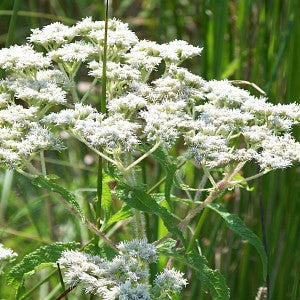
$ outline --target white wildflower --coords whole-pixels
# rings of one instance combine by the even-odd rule
[[[283,136],[268,135],[261,143],[262,150],[255,158],[258,163],[262,169],[274,169],[285,168],[291,166],[293,162],[300,162],[300,143],[296,141],[290,134],[286,134]]]
[[[146,239],[138,240],[139,239],[135,239],[133,240],[119,243],[117,247],[122,251],[122,253],[135,258],[140,258],[149,262],[154,262],[158,259],[156,247],[152,244],[148,243]]]
[[[144,40],[140,41],[133,47],[129,53],[125,55],[126,61],[133,67],[139,69],[143,69],[147,71],[148,72],[152,72],[160,63],[162,59],[159,55],[159,46],[157,43]]]
[[[81,136],[89,142],[94,147],[105,147],[110,150],[113,150],[119,148],[126,150],[130,150],[134,148],[139,142],[136,132],[139,129],[140,125],[131,122],[125,119],[123,115],[115,114],[101,121],[95,119],[89,118],[85,120],[77,120],[74,126],[74,130]]]
[[[74,27],[69,27],[59,22],[56,22],[45,26],[41,29],[37,28],[36,29],[32,29],[32,33],[29,37],[28,40],[32,43],[39,44],[43,46],[47,49],[49,50],[50,49],[55,48],[60,45],[64,44],[73,39],[74,35],[75,37],[75,32]]]
[[[129,65],[108,61],[107,64],[106,76],[108,80],[124,82],[139,80],[140,76],[140,71],[129,66]],[[102,78],[102,74],[103,70],[102,66],[102,62],[100,62],[92,61],[92,62],[88,64],[88,66],[91,70],[88,75],[98,78]]]
[[[61,62],[83,62],[87,60],[91,57],[97,54],[98,52],[97,48],[90,43],[88,43],[81,41],[75,41],[74,43],[66,44],[59,48],[48,53],[48,56],[51,60]]]
[[[171,292],[180,292],[184,286],[185,287],[188,283],[188,281],[184,278],[184,274],[172,268],[170,269],[166,269],[160,274],[156,277],[154,283],[160,288],[162,292],[166,293]]]
[[[196,135],[192,136],[186,135],[185,140],[188,145],[191,152],[197,162],[201,164],[204,164],[210,168],[213,168],[226,165],[231,162],[234,157],[228,144],[226,139],[219,135],[210,135],[199,131]]]
[[[45,103],[54,105],[57,104],[63,104],[67,102],[66,96],[66,92],[62,89],[54,84],[50,83],[46,83],[42,81],[24,80],[19,80],[16,84],[15,94],[16,98],[26,101],[32,105],[38,105],[41,103]]]
[[[170,147],[176,140],[179,136],[182,130],[188,127],[190,118],[184,111],[186,104],[184,101],[179,101],[175,102],[166,100],[165,102],[152,104],[147,105],[147,110],[141,111],[140,115],[145,121],[144,131],[147,136],[147,140],[151,142],[156,142],[163,141],[166,147]]]
[[[12,250],[8,248],[4,248],[3,246],[4,245],[0,243],[0,262],[3,261],[12,261],[19,255]]]
[[[131,283],[133,282],[127,281],[125,283],[120,286],[120,294],[118,299],[121,300],[151,300],[151,297],[149,291],[149,287],[145,284],[137,284],[135,285]]]
[[[146,240],[135,240],[127,242],[121,242],[118,246],[122,252],[110,261],[98,256],[94,256],[76,251],[64,251],[58,262],[65,270],[65,282],[71,286],[79,284],[82,285],[86,293],[96,294],[107,300],[122,299],[134,300],[135,299],[152,299],[150,293],[150,286],[144,282],[149,282],[149,275],[148,264],[157,260],[157,252],[154,245],[148,244]]]
[[[189,44],[185,41],[179,40],[175,40],[168,43],[169,44],[164,44],[160,46],[160,55],[168,64],[171,63],[178,64],[187,59],[201,54],[202,50],[202,48],[196,47]]]
[[[93,21],[91,17],[85,17],[87,18],[83,18],[80,22],[79,20],[74,27],[74,30],[77,35],[84,35],[88,33],[93,30],[97,30],[102,29],[105,27],[105,22],[103,21]]]
[[[64,109],[57,113],[51,113],[43,118],[42,122],[46,124],[65,125],[75,125],[77,120],[89,118],[94,118],[101,119],[102,121],[103,116],[97,113],[96,109],[90,106],[76,103],[74,109]]]
[[[69,81],[65,74],[63,74],[60,70],[54,69],[48,69],[46,70],[39,70],[36,74],[36,80],[40,82],[42,82],[56,84],[57,86],[69,88]]]
[[[187,91],[184,89],[185,87],[180,81],[180,80],[173,78],[169,76],[165,76],[167,77],[162,77],[152,82],[154,86],[152,95],[150,97],[155,101],[160,102],[165,99],[168,99],[176,101],[178,100],[185,99],[187,95]]]
[[[18,46],[20,45],[15,45],[8,48],[4,48],[0,50],[0,68],[7,70],[16,71],[16,72],[21,71],[33,69],[34,70],[38,69],[42,69],[50,66],[50,60],[46,57],[44,57],[42,53],[36,52],[30,45]]]
[[[115,98],[110,100],[108,104],[108,110],[112,113],[121,113],[134,112],[146,106],[147,102],[144,98],[138,96],[132,93],[128,93],[127,95],[119,98]]]
[[[254,101],[258,98],[251,96],[249,92],[243,89],[236,87],[231,84],[226,80],[216,81],[218,80],[211,80],[213,81],[208,81],[205,85],[203,89],[205,93],[205,96],[208,101],[214,105],[221,107],[238,108],[247,101],[250,105],[252,102],[255,107]],[[246,110],[251,112],[251,110],[247,109]]]
[[[124,53],[135,44],[138,42],[138,39],[134,32],[128,29],[128,24],[122,22],[116,19],[112,19],[108,21],[108,29],[107,44],[109,48],[116,51],[120,54]],[[103,45],[104,41],[104,30],[105,22],[96,24],[98,25],[102,24],[102,27],[98,29],[93,29],[89,32],[85,34],[96,43],[102,45]]]

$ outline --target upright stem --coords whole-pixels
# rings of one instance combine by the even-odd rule
[[[262,192],[262,186],[261,179],[258,179],[258,186],[259,200],[260,212],[261,224],[263,239],[263,243],[265,251],[267,258],[268,258],[267,239],[265,224],[264,214],[264,210]],[[266,284],[267,290],[267,300],[271,299],[270,298],[270,281],[269,268],[267,268]]]
[[[58,272],[61,285],[63,293],[66,289],[65,288],[65,286],[62,275],[59,263],[57,263]],[[65,294],[65,299],[68,300],[67,294],[66,296]]]
[[[101,104],[100,111],[101,109],[101,113],[106,114],[106,74],[107,52],[107,42],[108,20],[108,0],[106,0],[105,22],[104,42],[103,57],[102,64],[103,62],[102,79]],[[97,174],[98,172],[97,185],[97,195],[96,214],[96,218],[98,227],[100,228],[101,209],[102,195],[103,184],[102,183],[103,178],[102,174],[103,166],[103,158],[99,156]]]
[[[104,43],[103,54],[103,59],[102,61],[103,65],[102,72],[102,87],[101,106],[101,113],[105,114],[106,112],[106,76],[107,58],[107,41],[108,23],[108,0],[106,0],[105,22]]]

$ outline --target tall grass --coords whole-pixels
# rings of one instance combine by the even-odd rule
[[[111,2],[110,16],[114,16],[130,23],[139,36],[163,42],[179,38],[204,47],[203,55],[192,62],[193,71],[208,79],[217,78],[244,79],[255,83],[267,92],[273,103],[283,102],[300,101],[299,77],[300,63],[300,2],[296,0],[246,0],[242,1],[224,0],[165,1],[161,0],[120,0]],[[262,200],[264,208],[269,256],[270,285],[271,299],[300,299],[299,275],[300,267],[300,166],[283,171],[273,172],[262,179]],[[29,186],[27,180],[1,171],[0,176],[1,208],[0,240],[23,255],[30,252],[39,244],[47,243],[56,238],[65,236],[85,242],[90,239],[89,234],[57,205],[52,201],[43,201],[51,196],[46,194],[40,195],[33,186]],[[254,299],[258,288],[263,284],[258,256],[253,249],[231,233],[213,212],[204,210],[201,217],[207,221],[199,229],[200,241],[212,267],[218,267],[225,276],[231,289],[232,299]],[[96,20],[100,15],[104,18],[104,2],[88,0],[40,1],[18,1],[2,0],[0,4],[0,47],[14,43],[21,43],[29,33],[32,26],[41,26],[52,21],[60,21],[72,24],[75,20],[91,14]],[[79,185],[83,187],[95,187],[97,180],[95,169],[83,163],[88,154],[75,141],[69,156],[62,152],[59,159],[65,164],[57,163],[56,157],[47,162],[49,170],[63,178],[66,186],[71,189]],[[230,211],[238,213],[252,230],[262,237],[259,209],[259,198],[258,183],[253,183],[254,191],[250,193],[236,190],[226,193],[220,201],[224,202]],[[153,230],[148,233],[150,239],[164,234],[164,227],[155,219],[147,220]],[[190,284],[188,299],[207,299],[199,284]],[[198,181],[197,171],[191,165],[186,181],[193,186]],[[60,289],[58,276],[53,276],[46,288],[48,292]],[[12,297],[4,282],[0,282],[0,296],[5,299]],[[91,199],[93,195],[86,192],[74,191],[80,195],[89,209],[86,199]],[[160,179],[163,175],[158,167],[155,174]],[[79,163],[79,170],[76,174],[72,166]]]

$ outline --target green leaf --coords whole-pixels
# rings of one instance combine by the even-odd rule
[[[8,284],[13,285],[17,289],[22,286],[24,281],[27,277],[32,275],[38,270],[53,264],[60,258],[62,251],[67,250],[73,250],[79,247],[79,243],[74,242],[64,243],[58,242],[53,244],[41,247],[27,255],[23,257],[23,259],[11,269],[7,276],[7,280]]]
[[[207,206],[219,214],[225,221],[228,227],[233,231],[242,237],[243,240],[247,240],[249,243],[255,247],[259,254],[262,262],[263,268],[263,275],[264,279],[266,279],[267,269],[267,258],[265,250],[263,245],[259,237],[246,227],[242,220],[237,216],[233,214],[231,214],[223,207],[219,204],[215,203],[211,203]]]
[[[213,300],[226,300],[230,298],[230,291],[228,287],[224,278],[218,270],[214,270],[208,267],[206,258],[196,253],[183,254],[175,253],[169,249],[165,249],[160,252],[167,256],[173,257],[177,261],[185,264],[194,270],[195,275],[197,278],[209,291]]]
[[[55,183],[52,179],[46,176],[40,176],[34,179],[33,179],[32,183],[37,186],[40,187],[47,189],[48,191],[55,192],[59,194],[63,197],[63,199],[67,201],[70,206],[79,214],[82,219],[83,222],[85,219],[84,215],[77,201],[76,200],[74,195],[64,188]]]
[[[112,181],[114,180],[108,175],[104,173],[103,175],[103,179],[102,196],[102,206],[104,210],[106,220],[110,218],[112,210],[112,197],[109,185],[107,184]]]
[[[249,186],[247,182],[248,181],[245,181],[238,184],[238,186],[242,188],[244,188],[248,191],[253,191],[254,189],[254,187],[249,187]],[[235,174],[235,175],[232,180],[235,181],[240,181],[246,179],[239,173]]]
[[[175,174],[177,169],[177,165],[173,163],[169,162],[170,159],[166,153],[160,148],[159,148],[153,152],[152,155],[161,165],[165,171],[166,175],[165,186],[165,192],[164,190],[166,200],[170,206],[171,208],[171,201],[170,196],[173,183]]]
[[[107,259],[107,260],[111,260],[116,256],[118,255],[118,252],[112,248],[105,244],[103,245],[99,248],[97,244],[96,246],[95,243],[91,243],[84,247],[83,252],[93,255],[97,255]]]
[[[125,205],[107,221],[106,227],[107,227],[119,221],[127,219],[131,217],[132,215],[132,211],[131,213],[132,208],[130,206],[126,205]]]
[[[162,220],[167,229],[171,232],[174,236],[179,237],[184,245],[186,244],[182,232],[178,229],[177,225],[179,220],[164,207],[160,206],[152,197],[143,190],[139,188],[133,187],[123,184],[118,187],[118,196],[125,202],[130,206],[141,211],[155,214],[159,216]]]

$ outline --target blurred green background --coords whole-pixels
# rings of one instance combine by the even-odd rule
[[[300,100],[300,0],[245,0],[241,1],[217,0],[115,0],[110,2],[109,15],[128,23],[140,38],[165,42],[175,39],[183,39],[192,44],[202,46],[204,50],[200,58],[194,58],[189,64],[191,70],[207,79],[219,79],[226,78],[253,81],[267,93],[272,103],[287,103]],[[261,184],[255,182],[250,184],[255,188],[251,193],[237,190],[229,192],[220,200],[225,202],[229,210],[239,215],[254,232],[262,238],[260,217],[259,198],[261,193],[263,199],[269,257],[271,299],[300,299],[300,165],[286,170],[273,172],[263,177]],[[88,232],[72,219],[57,202],[52,202],[52,196],[37,190],[25,179],[9,171],[0,170],[0,242],[16,250],[21,257],[37,247],[53,240],[88,240]],[[224,275],[231,290],[232,299],[254,299],[258,288],[263,285],[261,267],[258,255],[252,247],[232,234],[213,212],[209,212],[201,232],[201,239],[211,267],[219,268]],[[97,0],[20,0],[15,25],[11,34],[12,43],[24,43],[30,32],[30,28],[39,27],[54,21],[61,21],[69,25],[86,16],[91,16],[95,19],[104,19],[104,2]],[[53,165],[53,172],[58,173],[71,189],[80,186],[95,187],[94,165],[83,163],[88,158],[84,150],[74,143],[73,152],[61,154],[59,158],[63,160],[65,165],[57,165],[55,159],[48,163]],[[9,24],[12,16],[14,0],[0,0],[0,48],[4,47],[7,40]],[[192,281],[182,299],[210,299],[201,290],[201,286]],[[50,285],[40,289],[35,299],[54,299],[48,292],[56,287],[56,279],[51,279]],[[0,282],[0,298],[12,299],[11,292],[1,277]],[[197,172],[191,167],[187,174],[188,183],[193,184],[199,180]],[[127,232],[119,231],[120,238],[128,236]],[[70,168],[75,163],[79,170]],[[299,129],[295,134],[300,139]],[[257,93],[250,87],[251,92]],[[44,274],[38,274],[43,278]]]

